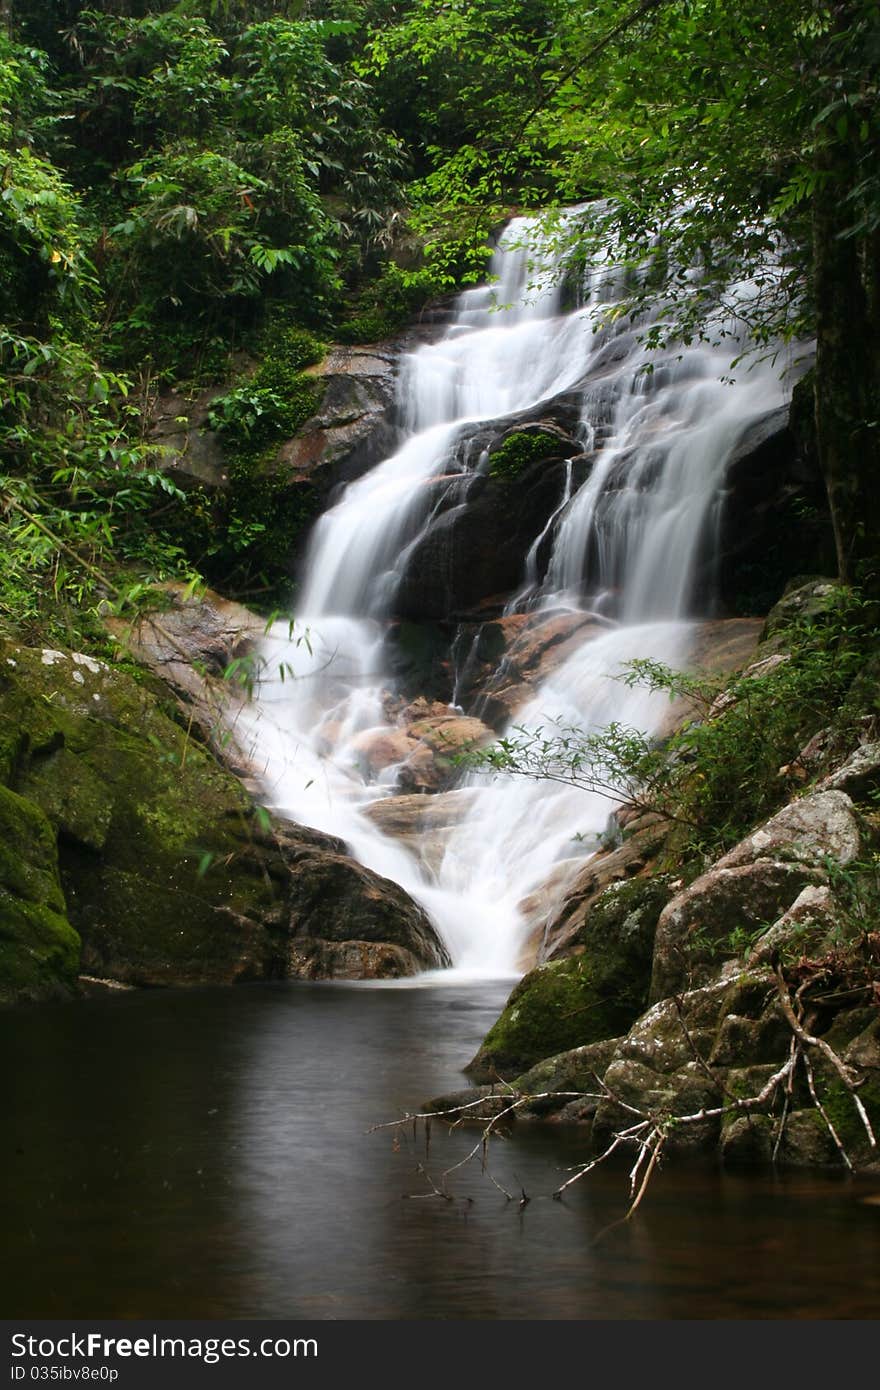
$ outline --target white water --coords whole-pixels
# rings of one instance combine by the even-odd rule
[[[402,884],[431,914],[458,971],[496,975],[516,972],[528,926],[519,904],[551,879],[559,895],[605,827],[611,805],[603,797],[554,783],[472,777],[469,814],[449,836],[441,862],[432,870],[364,817],[362,807],[393,790],[393,768],[378,783],[365,782],[353,742],[357,734],[389,726],[382,702],[392,683],[383,669],[383,625],[408,556],[451,488],[465,496],[470,475],[451,462],[455,440],[467,423],[499,417],[580,385],[584,447],[605,441],[589,479],[572,498],[560,496],[552,555],[543,586],[539,586],[533,546],[517,606],[601,609],[620,623],[581,645],[516,715],[517,726],[546,726],[550,720],[597,729],[611,720],[654,732],[668,707],[666,699],[612,679],[628,659],[649,656],[675,666],[687,662],[691,592],[699,549],[718,520],[726,459],[747,425],[784,400],[778,369],[765,364],[724,383],[735,348],[690,347],[656,362],[629,327],[593,329],[607,315],[600,299],[608,278],[600,265],[586,281],[580,309],[562,314],[558,276],[533,274],[524,242],[534,229],[524,218],[509,227],[493,260],[494,287],[464,292],[445,338],[410,354],[401,364],[399,398],[407,439],[397,453],[350,486],[315,529],[294,631],[278,623],[263,644],[264,672],[257,701],[244,717],[266,803],[289,817],[343,837],[361,862]]]

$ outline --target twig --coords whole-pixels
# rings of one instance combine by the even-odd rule
[[[810,1094],[814,1104],[824,1121],[845,1165],[849,1171],[853,1172],[853,1165],[845,1148],[837,1132],[820,1100],[816,1091],[812,1066],[808,1054],[804,1051],[802,1058],[807,1078]]]
[[[827,1042],[810,1034],[802,1025],[795,1015],[787,985],[778,965],[775,972],[783,1011],[795,1035],[802,1044],[817,1048],[835,1069],[852,1099],[866,1132],[871,1148],[877,1148],[877,1143],[871,1123],[863,1104],[857,1094],[856,1083],[849,1070],[838,1055]]]
[[[800,1053],[800,1047],[797,1038],[794,1034],[791,1039],[789,1057],[789,1070],[785,1092],[783,1108],[775,1138],[771,1159],[772,1164],[776,1164],[792,1099],[795,1067]]]

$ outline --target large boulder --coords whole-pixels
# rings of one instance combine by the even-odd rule
[[[275,470],[296,480],[307,479],[324,490],[357,477],[393,451],[401,436],[393,412],[399,344],[395,341],[366,347],[334,346],[320,363],[307,369],[306,374],[322,386],[321,403],[317,413],[280,449],[275,461]]]
[[[850,863],[860,854],[862,837],[851,799],[842,791],[830,790],[806,796],[790,803],[754,831],[719,860],[716,867],[726,869],[754,863],[760,859],[775,858],[820,867],[829,857],[842,867]]]
[[[345,856],[306,846],[288,851],[286,858],[292,871],[284,907],[290,936],[289,973],[294,975],[357,978],[416,974],[421,969],[449,965],[449,959],[424,911],[398,886]],[[315,967],[316,962],[323,964],[319,972]]]
[[[789,804],[720,859],[667,905],[660,917],[656,933],[651,997],[656,1000],[706,981],[722,958],[735,954],[730,941],[738,932],[755,935],[777,921],[806,887],[826,883],[826,862],[829,858],[844,866],[854,860],[860,852],[861,834],[852,803],[844,793],[835,791],[811,795]]]
[[[82,938],[82,969],[90,974],[134,984],[191,984],[289,975],[291,939],[327,934],[316,905],[320,895],[336,891],[344,903],[349,936],[403,949],[408,971],[444,964],[447,957],[424,914],[400,889],[346,858],[341,843],[301,827],[272,823],[231,774],[161,707],[151,687],[89,656],[3,644],[0,654],[0,780],[42,813],[55,835],[68,920]]]

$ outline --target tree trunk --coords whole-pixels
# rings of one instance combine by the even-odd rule
[[[846,197],[858,182],[859,163],[864,172],[866,152],[849,132],[833,135],[818,136],[814,167],[819,180],[813,199],[813,276],[816,311],[815,417],[818,453],[827,489],[836,546],[839,577],[845,583],[860,583],[873,592],[880,592],[880,267],[877,263],[878,235],[852,232],[859,219],[859,207]]]

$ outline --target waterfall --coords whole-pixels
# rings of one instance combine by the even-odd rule
[[[263,673],[255,702],[242,716],[266,804],[292,818],[342,837],[365,865],[398,882],[430,912],[458,971],[496,975],[516,972],[527,928],[523,902],[550,883],[559,895],[606,828],[610,802],[567,785],[471,775],[465,815],[430,861],[380,832],[363,808],[393,791],[394,767],[371,782],[362,774],[355,741],[368,729],[396,733],[388,715],[385,627],[407,561],[440,509],[465,500],[475,475],[457,456],[456,444],[468,426],[531,407],[562,392],[578,391],[584,449],[602,443],[587,481],[575,490],[569,465],[563,496],[525,562],[522,590],[509,609],[599,611],[610,620],[597,638],[595,628],[516,715],[516,726],[546,727],[553,721],[595,730],[612,721],[656,732],[669,706],[665,698],[615,680],[627,660],[647,656],[677,667],[688,660],[696,563],[717,522],[726,462],[748,424],[784,401],[780,372],[767,361],[726,381],[735,346],[694,345],[652,354],[626,317],[610,314],[613,285],[600,257],[583,278],[578,307],[563,311],[561,268],[531,219],[517,218],[508,226],[491,261],[491,284],[461,293],[446,336],[405,356],[399,370],[399,408],[406,436],[399,450],[349,487],[315,527],[294,623],[275,623],[261,647]],[[537,544],[551,546],[544,579],[537,574]],[[748,298],[752,287],[738,286],[727,299]],[[736,323],[716,325],[735,336]]]

